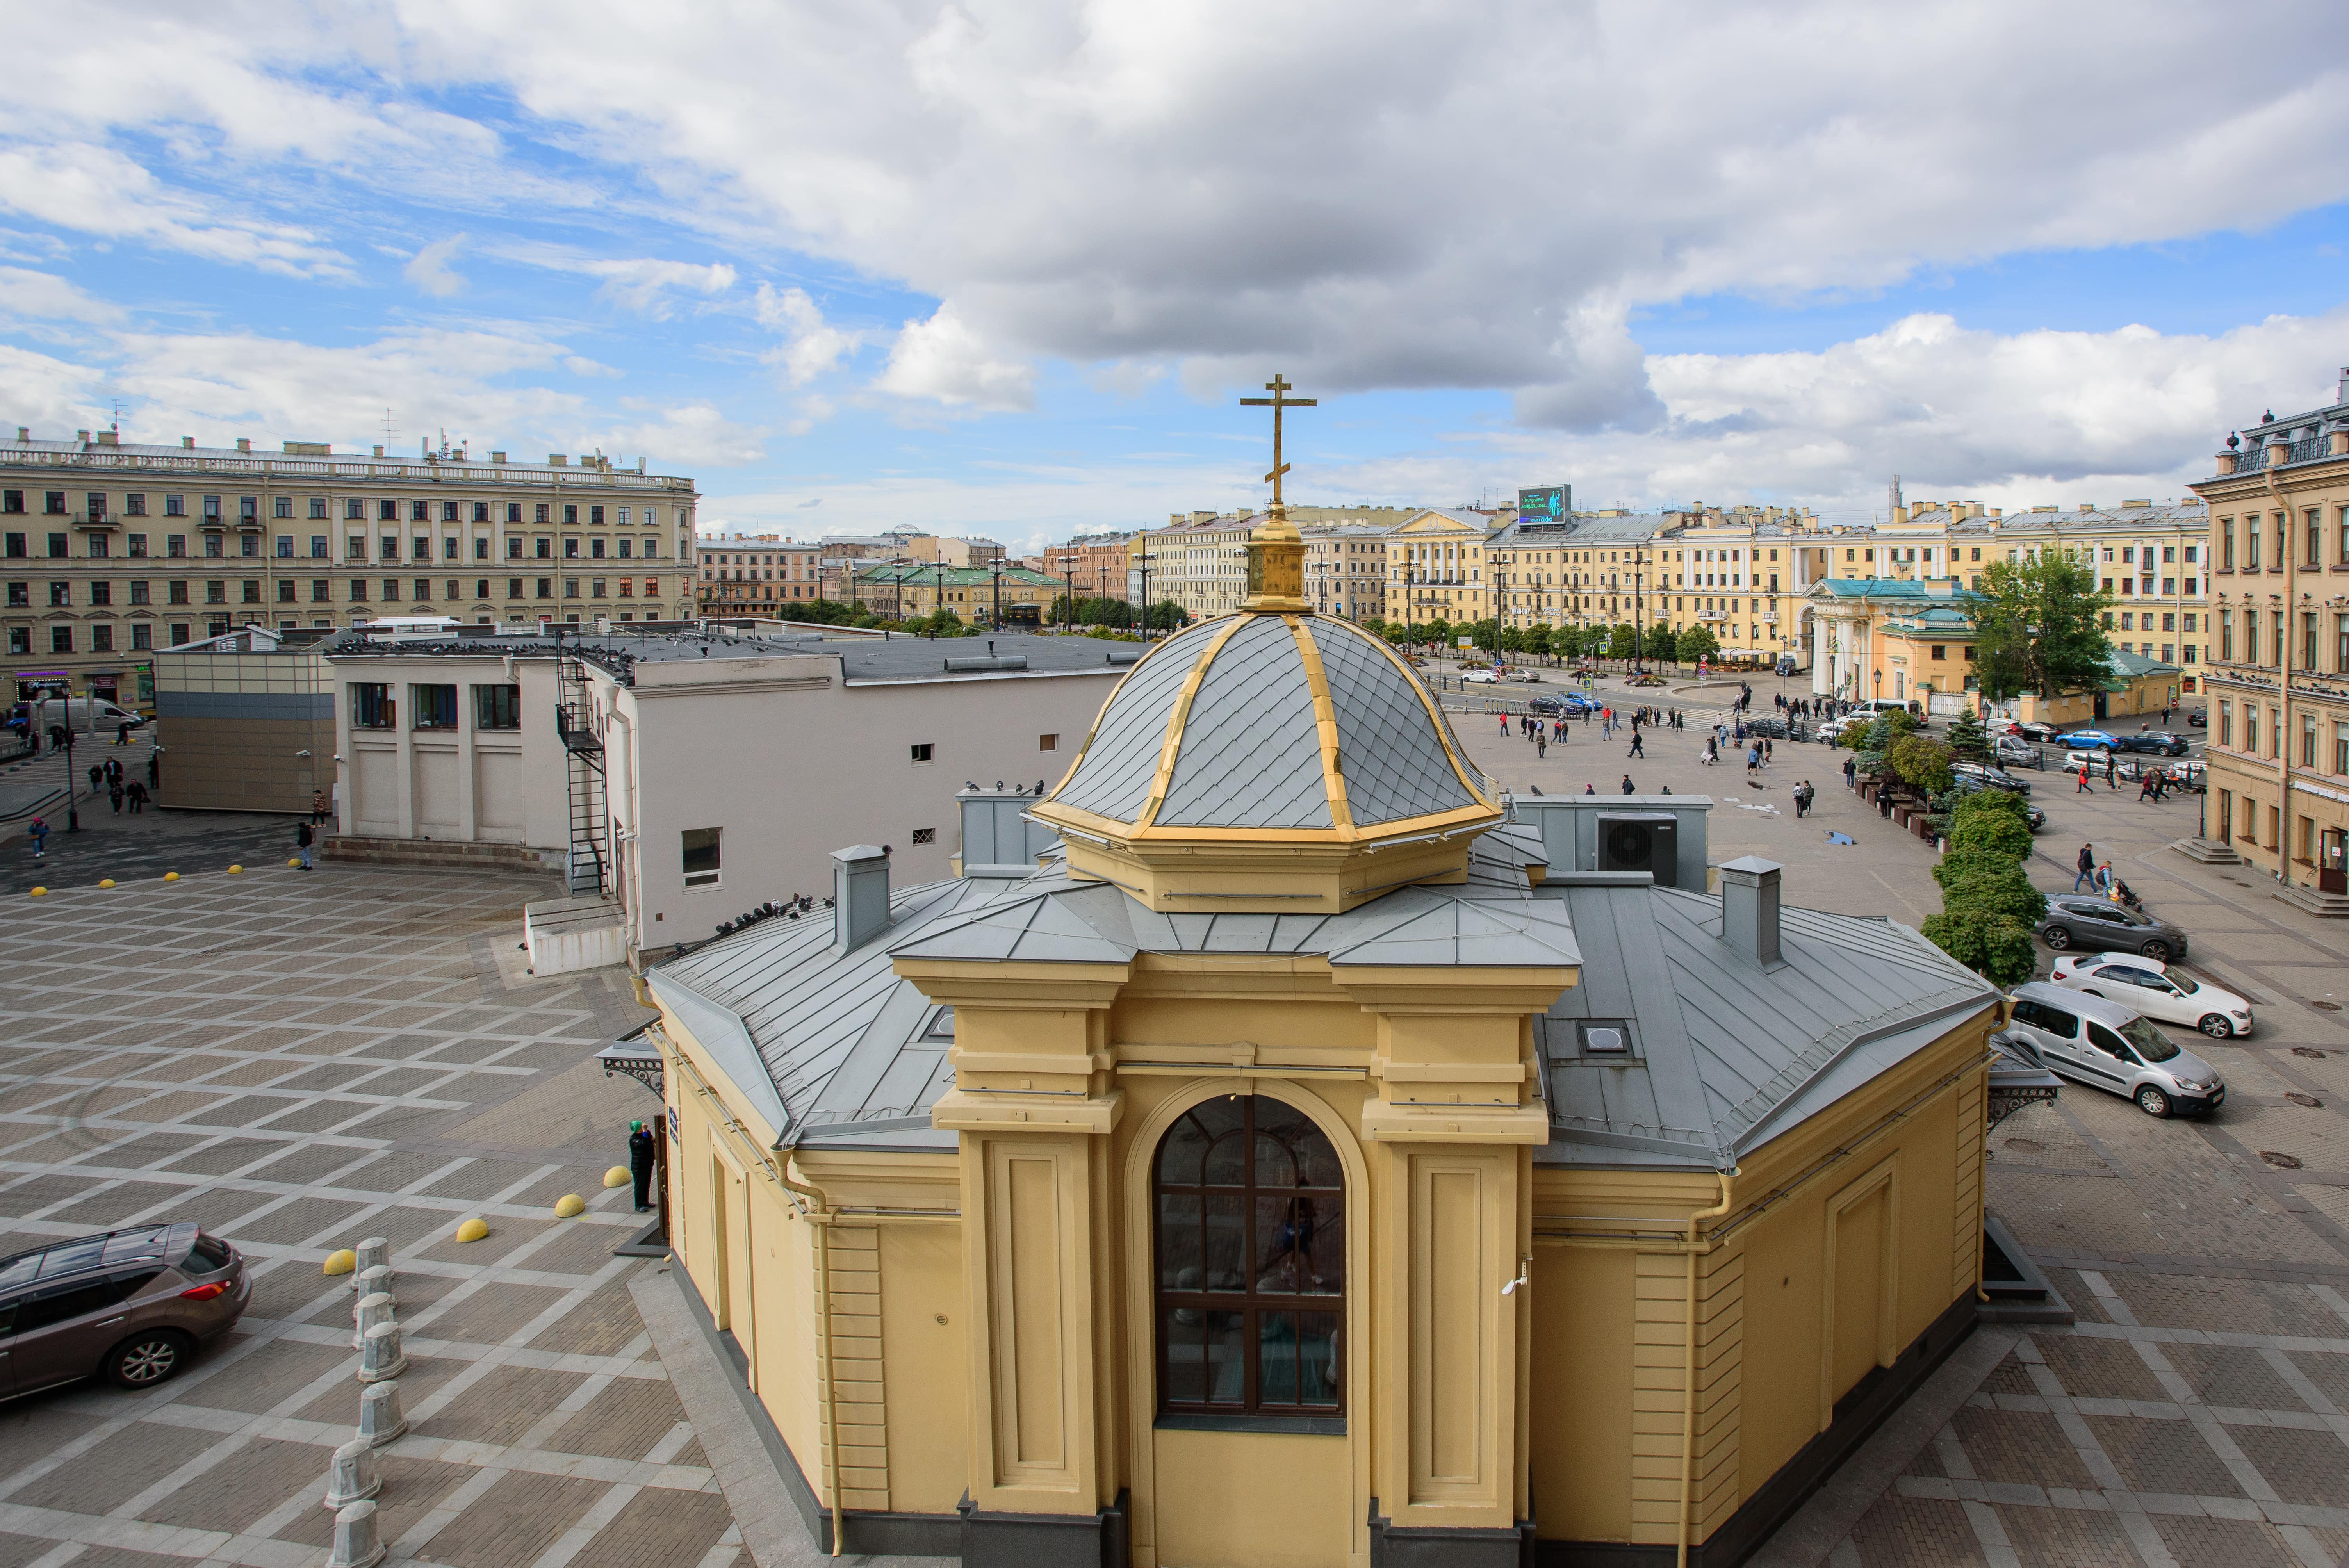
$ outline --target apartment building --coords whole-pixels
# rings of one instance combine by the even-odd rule
[[[1168,528],[1137,532],[1128,543],[1127,590],[1130,602],[1155,603],[1171,601],[1195,619],[1233,613],[1246,595],[1246,542],[1257,520],[1254,514],[1180,514]]]
[[[859,563],[849,592],[856,604],[887,620],[928,616],[943,605],[968,624],[1036,626],[1061,587],[1057,580],[1016,565],[998,568],[959,567],[908,562]]]
[[[1042,573],[1058,580],[1077,598],[1122,598],[1126,593],[1128,560],[1135,535],[1127,531],[1077,536],[1045,552]]]
[[[392,614],[440,614],[490,625],[672,619],[691,614],[695,489],[692,480],[622,468],[605,457],[551,454],[543,464],[446,448],[409,458],[336,453],[327,443],[285,441],[282,453],[256,452],[247,439],[232,449],[125,445],[113,431],[78,431],[72,441],[37,439],[24,427],[0,447],[0,615],[18,696],[62,679],[75,690],[129,705],[153,703],[152,653],[256,623],[280,629],[335,629]]]
[[[1303,565],[1304,597],[1321,614],[1358,622],[1385,617],[1386,528],[1359,523],[1317,523],[1300,526],[1299,532],[1307,543]]]
[[[2213,477],[2190,486],[2210,511],[2207,552],[2216,626],[2206,662],[2209,696],[2209,790],[2205,799],[2205,839],[2276,877],[2287,899],[2323,914],[2349,915],[2349,368],[2344,369],[2333,405],[2249,426],[2245,435],[2230,434]]]
[[[704,537],[694,545],[698,569],[698,601],[704,614],[754,614],[788,615],[791,603],[822,598],[822,551],[817,544],[771,534]]]
[[[1488,546],[1498,531],[1493,519],[1476,511],[1426,508],[1384,535],[1386,578],[1384,619],[1416,624],[1440,620],[1463,625],[1495,614],[1493,565],[1486,559]]]

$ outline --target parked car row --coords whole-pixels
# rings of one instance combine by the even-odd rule
[[[2134,733],[2116,733],[2090,728],[2084,728],[2065,732],[2054,738],[2057,744],[2080,751],[2144,752],[2170,756],[2184,756],[2190,746],[2187,738],[2172,732],[2146,730]]]

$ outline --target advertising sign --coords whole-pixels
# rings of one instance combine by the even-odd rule
[[[1571,485],[1519,490],[1518,513],[1520,521],[1565,521],[1571,511]]]

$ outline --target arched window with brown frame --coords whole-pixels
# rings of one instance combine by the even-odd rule
[[[1331,1142],[1303,1112],[1268,1096],[1228,1096],[1203,1101],[1179,1119],[1163,1139],[1153,1168],[1159,1410],[1166,1416],[1328,1418],[1343,1414],[1344,1208],[1342,1169]]]

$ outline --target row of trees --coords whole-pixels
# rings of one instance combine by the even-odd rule
[[[1629,624],[1600,626],[1504,626],[1495,618],[1460,624],[1441,620],[1421,623],[1388,622],[1371,618],[1361,623],[1365,629],[1398,645],[1453,646],[1464,635],[1477,648],[1493,654],[1517,654],[1568,659],[1584,657],[1690,664],[1717,655],[1721,645],[1709,628],[1695,624],[1677,633],[1661,622],[1645,631]]]
[[[1046,625],[1055,626],[1066,624],[1105,627],[1122,630],[1135,628],[1143,620],[1129,601],[1111,596],[1081,596],[1072,600],[1065,594],[1055,596],[1043,619]],[[1190,624],[1193,617],[1171,600],[1162,600],[1150,608],[1146,624],[1153,631],[1174,631]]]
[[[2009,986],[2027,981],[2035,970],[2033,929],[2046,912],[2046,897],[2032,884],[2023,867],[2033,848],[2026,804],[2018,794],[1985,789],[1959,799],[1950,814],[1946,853],[1932,872],[1943,892],[1943,910],[1923,921],[1920,933],[1952,957],[1998,985]]]

